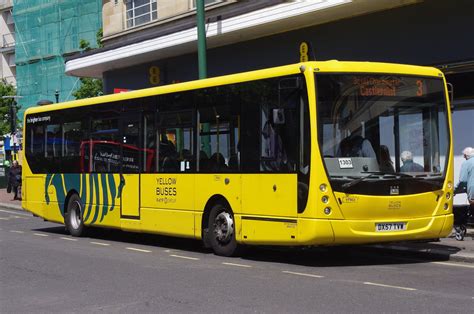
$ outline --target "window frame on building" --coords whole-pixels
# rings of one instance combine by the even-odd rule
[[[145,0],[146,3],[135,6],[136,2],[141,0],[125,0],[125,28],[128,29],[132,28],[154,21],[158,19],[158,7],[157,0]],[[148,5],[148,11],[136,15],[137,11],[145,9]],[[137,19],[147,17],[149,18],[141,22],[137,23]]]

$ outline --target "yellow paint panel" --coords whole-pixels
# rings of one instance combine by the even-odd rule
[[[141,207],[152,208],[170,209],[189,210],[194,210],[194,174],[141,174]]]
[[[242,174],[242,214],[282,217],[296,217],[297,213],[297,174]]]
[[[194,229],[194,213],[191,211],[164,209],[158,209],[142,208],[141,212],[142,230],[146,230],[148,232],[157,233],[167,235],[187,237],[194,237],[195,232]]]
[[[395,219],[398,217],[412,218],[429,217],[433,215],[440,203],[437,201],[439,193],[431,192],[413,195],[393,196],[389,197],[383,196],[353,195],[337,192],[335,194],[336,198],[342,202],[339,206],[345,219]],[[327,204],[334,207],[335,204]]]
[[[358,244],[369,243],[386,242],[407,240],[428,239],[438,238],[447,218],[450,219],[450,215],[442,215],[444,216],[429,217],[414,219],[410,219],[400,218],[392,220],[349,220],[331,221],[335,235],[335,242],[339,244]],[[407,226],[407,230],[402,231],[384,232],[375,232],[376,223],[386,223],[389,222],[405,222]]]
[[[244,243],[261,244],[268,244],[293,245],[297,244],[297,225],[296,220],[292,221],[281,221],[255,220],[258,218],[246,219],[244,215],[242,218],[242,237],[241,241]]]
[[[140,214],[139,209],[139,177],[141,177],[137,174],[123,174],[124,185],[122,191],[121,202],[122,216],[129,216],[138,218]]]
[[[215,195],[221,195],[228,201],[234,214],[239,214],[241,211],[241,199],[240,195],[241,187],[241,174],[198,174],[196,177],[196,200],[195,207],[196,211],[201,212],[203,211],[209,199]]]

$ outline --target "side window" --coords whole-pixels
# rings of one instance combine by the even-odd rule
[[[247,82],[239,85],[242,104],[242,143],[241,147],[242,171],[247,172],[275,172],[279,173],[298,172],[307,167],[304,171],[308,171],[309,161],[309,155],[304,149],[303,142],[309,145],[309,125],[302,123],[302,119],[306,119],[304,106],[307,106],[302,99],[302,94],[304,79],[299,76],[290,76]]]
[[[68,173],[77,173],[81,172],[80,163],[81,165],[81,157],[83,153],[81,150],[81,146],[83,139],[85,135],[84,129],[81,121],[76,121],[72,122],[64,122],[62,129],[62,164],[63,172]]]
[[[121,158],[119,132],[119,121],[118,117],[106,117],[102,118],[93,118],[91,122],[91,130],[89,146],[88,148],[90,152],[90,172],[115,173],[120,171],[120,160]]]
[[[46,144],[45,157],[53,162],[57,158],[61,156],[61,124],[47,124],[46,127],[46,141],[45,139]]]
[[[160,96],[158,101],[159,105],[157,120],[157,128],[159,145],[158,146],[158,172],[170,173],[183,172],[193,172],[195,168],[194,135],[194,100],[192,92],[186,92]]]
[[[199,153],[199,172],[237,172],[240,168],[240,160],[238,148],[240,139],[239,123],[240,121],[240,105],[232,103],[233,99],[231,92],[233,90],[232,86],[225,86],[205,89],[198,97],[198,143],[200,148]]]
[[[124,121],[122,138],[122,173],[139,173],[140,169],[140,142],[139,144],[140,125],[139,116],[137,115],[132,119],[127,119]]]
[[[60,172],[62,143],[61,140],[61,124],[47,124],[45,128],[45,143],[46,147],[45,152],[45,156],[48,167],[48,171],[53,173]]]
[[[41,123],[28,123],[30,117],[27,117],[27,134],[25,152],[30,166],[33,173],[46,173],[45,154],[45,140],[44,125]]]
[[[264,90],[268,84],[266,81],[252,81],[240,84],[239,85],[239,98],[241,101],[241,113],[242,117],[241,122],[241,129],[240,133],[241,137],[240,145],[238,145],[242,172],[255,173],[260,171],[260,140],[259,135],[260,131],[260,103],[262,96],[260,95],[260,91]]]
[[[142,168],[142,172],[147,173],[153,173],[158,168],[157,161],[157,152],[155,123],[155,116],[154,112],[145,112],[143,119],[143,147]]]

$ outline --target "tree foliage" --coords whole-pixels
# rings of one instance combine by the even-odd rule
[[[102,80],[98,79],[88,78],[80,78],[81,84],[80,88],[73,92],[72,95],[77,99],[81,99],[98,96],[102,95]]]
[[[77,99],[81,99],[99,96],[103,94],[102,90],[103,90],[102,80],[98,79],[90,78],[80,78],[81,86],[75,91],[71,94]],[[81,39],[79,45],[80,49],[83,51],[87,51],[91,50],[90,44],[87,40]],[[102,44],[101,42],[102,34],[102,29],[99,29],[96,35],[97,43],[101,48]]]
[[[3,99],[3,96],[12,96],[16,95],[16,90],[14,86],[10,84],[3,80],[1,80],[0,83],[0,98],[0,135],[10,133],[11,129],[11,105],[14,100],[10,98]],[[20,106],[16,105],[16,111],[17,113]],[[18,119],[16,119],[17,123],[18,125]]]

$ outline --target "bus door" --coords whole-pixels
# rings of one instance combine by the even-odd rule
[[[122,186],[121,201],[121,214],[122,218],[140,219],[140,215],[140,160],[141,156],[140,151],[140,113],[133,113],[124,111],[121,121],[122,139],[122,164],[120,178],[120,185]]]

